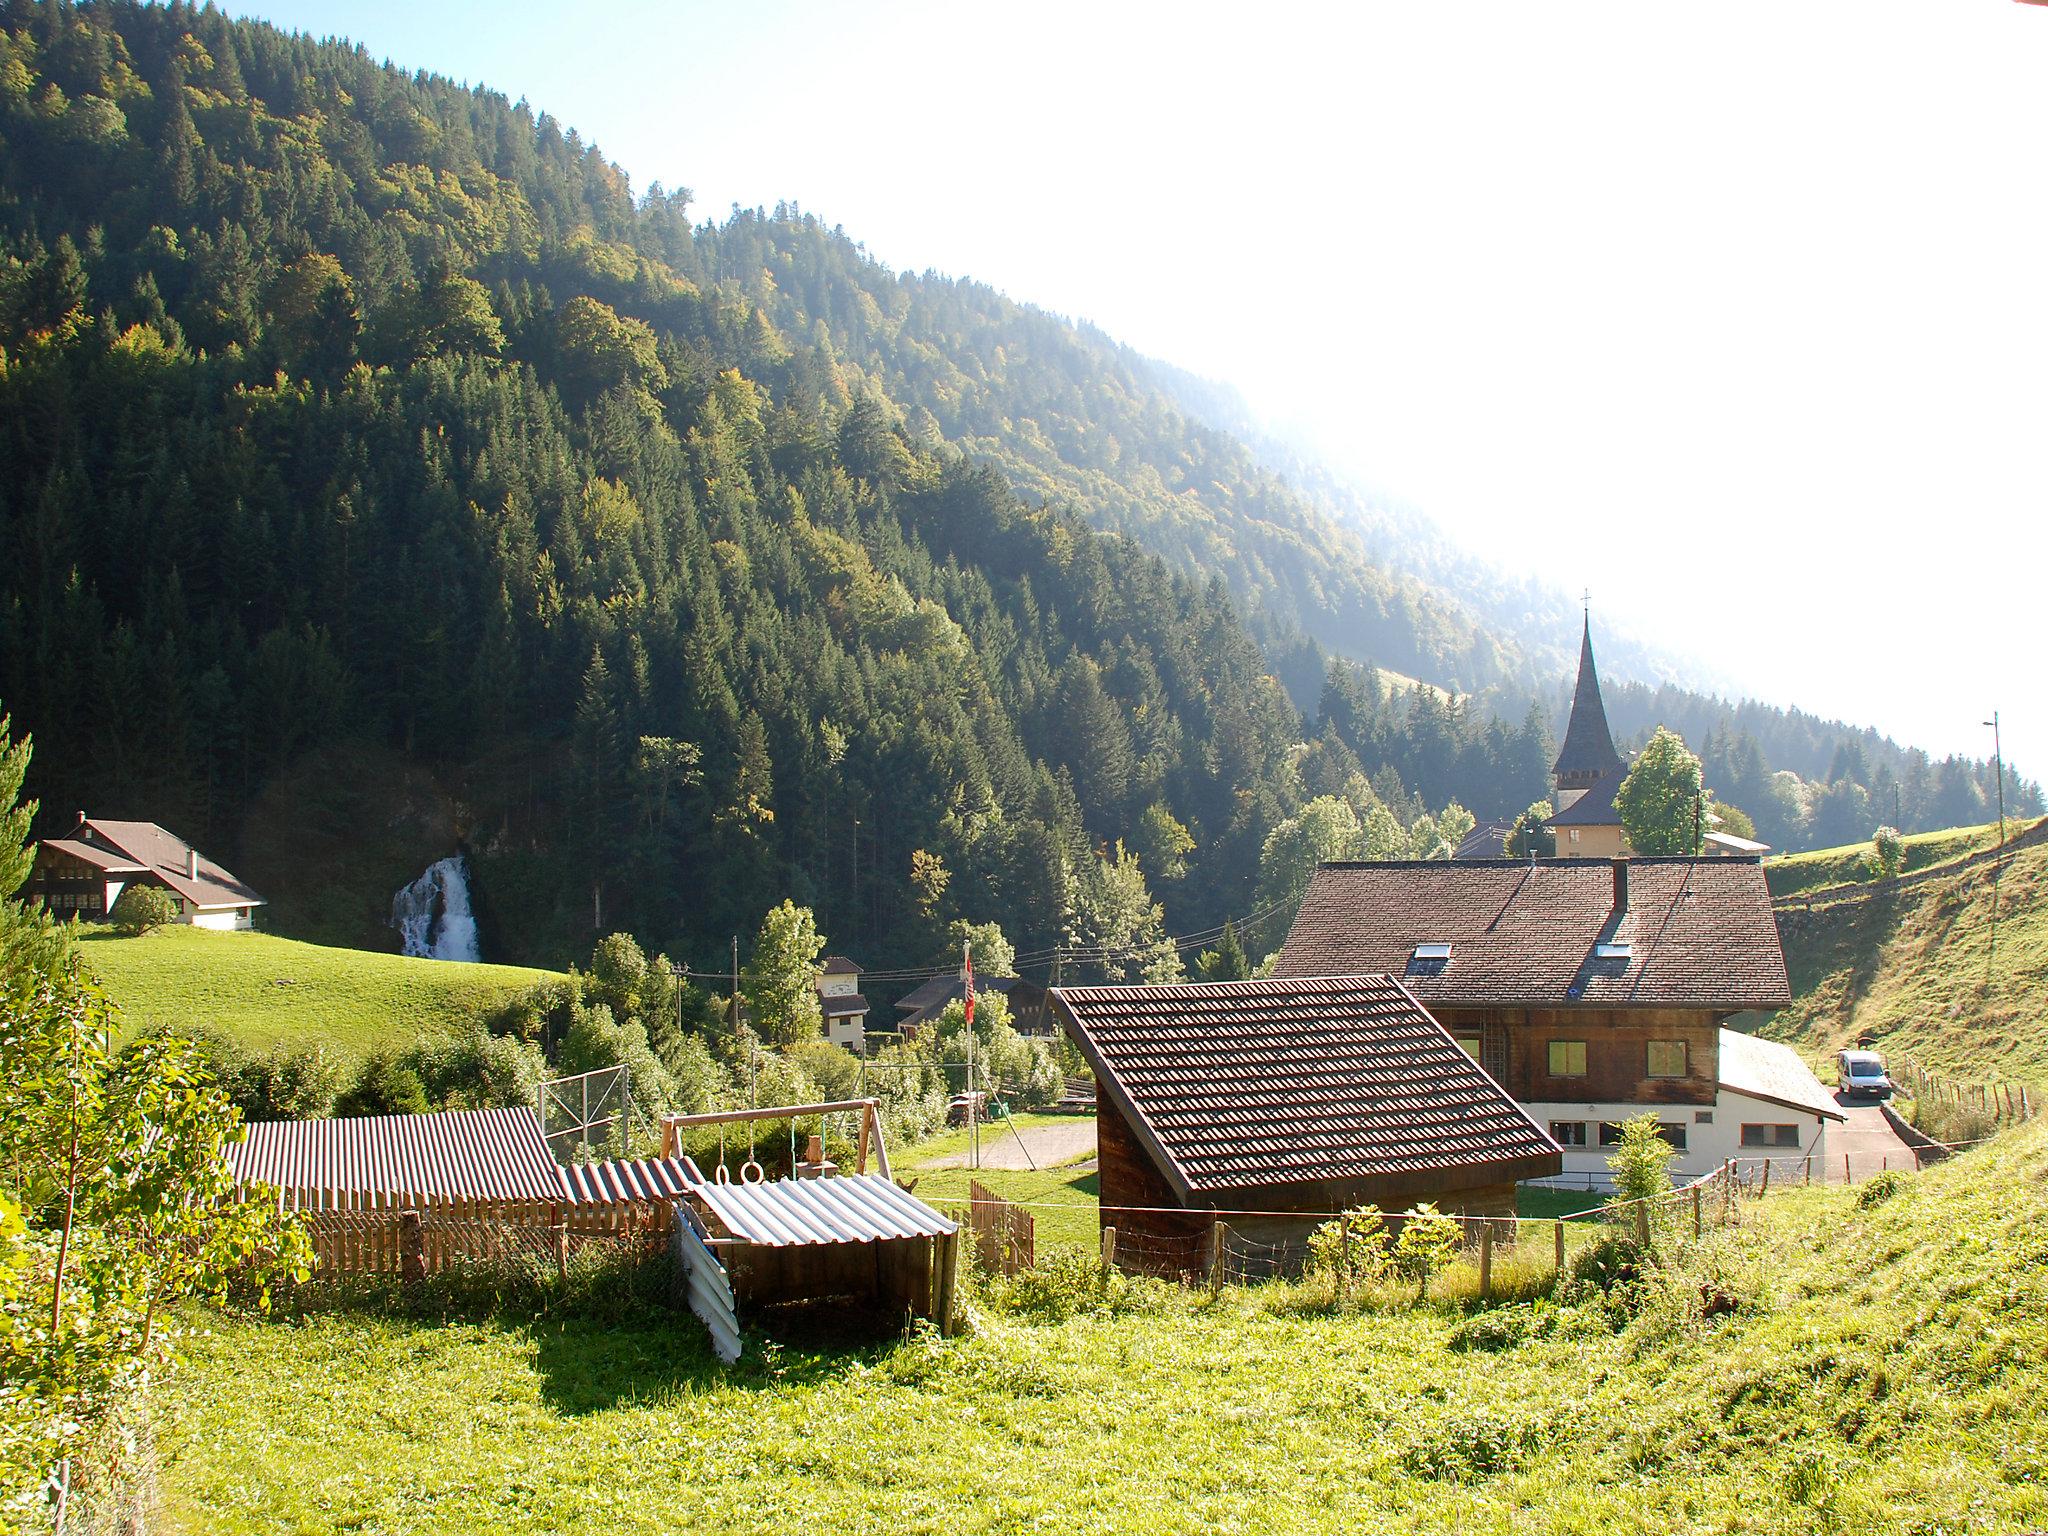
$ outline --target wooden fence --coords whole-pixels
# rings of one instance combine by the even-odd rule
[[[536,1274],[552,1272],[564,1277],[575,1254],[590,1244],[664,1243],[673,1220],[670,1206],[661,1203],[578,1206],[531,1202],[449,1200],[403,1207],[307,1210],[300,1213],[314,1251],[316,1278],[385,1274],[413,1280],[461,1265],[507,1263]]]
[[[977,1262],[984,1273],[1012,1275],[1035,1267],[1035,1220],[1029,1210],[1001,1198],[976,1180],[970,1183],[970,1201],[964,1225],[969,1229]]]
[[[2016,1124],[2035,1116],[2041,1109],[2041,1092],[2026,1085],[2009,1082],[1966,1083],[1928,1070],[1909,1060],[1894,1077],[1898,1087],[1918,1102],[1976,1110],[1997,1126]]]

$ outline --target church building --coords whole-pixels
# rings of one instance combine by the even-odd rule
[[[1561,858],[1625,858],[1631,853],[1614,799],[1628,768],[1615,747],[1604,710],[1590,638],[1589,616],[1583,633],[1578,675],[1566,735],[1554,767],[1554,813],[1544,824],[1556,833],[1556,855]]]

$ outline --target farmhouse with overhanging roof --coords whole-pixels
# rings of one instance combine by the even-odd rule
[[[1703,1174],[1733,1155],[1823,1158],[1826,1127],[1843,1119],[1829,1095],[1789,1047],[1736,1034],[1721,1026],[1734,1013],[1789,1005],[1790,983],[1762,869],[1752,858],[1326,864],[1317,871],[1275,966],[1282,978],[1396,974],[1481,1066],[1540,1122],[1563,1148],[1566,1182],[1597,1185],[1606,1177],[1606,1152],[1622,1120],[1653,1109],[1677,1153],[1675,1173]]]
[[[1169,1271],[1199,1262],[1199,1243],[1224,1211],[1232,1230],[1264,1242],[1299,1237],[1328,1214],[1368,1202],[1400,1212],[1425,1199],[1473,1215],[1513,1215],[1516,1182],[1559,1172],[1559,1150],[1542,1129],[1487,1077],[1399,982],[1383,974],[1328,979],[1052,989],[1047,1000],[1096,1073],[1101,1222],[1117,1228],[1126,1263]]]
[[[180,923],[215,929],[248,930],[253,927],[253,910],[265,900],[226,869],[155,823],[93,819],[80,811],[76,825],[64,836],[38,843],[28,894],[58,916],[90,922],[105,921],[122,891],[132,885],[152,885],[168,890],[177,903]]]

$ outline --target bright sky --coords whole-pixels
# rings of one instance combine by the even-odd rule
[[[599,144],[634,180],[693,188],[701,216],[788,199],[845,228],[888,264],[972,276],[1240,388],[1255,407],[1320,439],[1328,455],[1505,565],[1594,589],[1596,611],[1770,699],[1874,725],[1932,749],[1989,755],[1993,707],[2021,769],[2048,772],[2048,709],[2034,604],[2048,570],[2048,174],[2048,9],[2001,0],[1722,0],[1722,4],[1118,5],[1051,0],[1020,6],[616,0],[578,8],[516,0],[232,0],[230,10],[361,41],[376,55],[524,96]]]

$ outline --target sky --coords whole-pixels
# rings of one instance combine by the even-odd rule
[[[1994,708],[2021,771],[2048,773],[2048,699],[2032,597],[2048,568],[2048,173],[2048,7],[1993,0],[1731,0],[1709,7],[1645,3],[1244,6],[1117,4],[725,3],[234,0],[229,10],[363,43],[374,55],[522,96],[597,143],[634,181],[692,188],[700,218],[789,200],[841,227],[891,266],[973,277],[1239,389],[1258,412],[1504,567],[1592,591],[1595,614],[1763,698],[1867,724],[1934,751],[1990,755]]]

